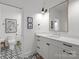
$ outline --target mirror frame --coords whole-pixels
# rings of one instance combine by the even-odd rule
[[[69,23],[68,18],[69,18],[68,14],[70,13],[68,13],[69,7],[68,9],[69,5],[69,0],[66,0],[54,6],[49,8],[49,31],[58,32],[68,32],[69,30],[68,31],[69,27]],[[62,4],[64,3],[67,2],[67,30],[65,31],[56,31],[53,29],[51,29],[51,25],[50,14],[50,9],[53,8],[53,9],[57,6],[61,5]]]

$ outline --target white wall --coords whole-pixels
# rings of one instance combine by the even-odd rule
[[[68,13],[69,17],[69,33],[68,34],[72,36],[79,37],[79,0],[69,0],[69,15]]]
[[[43,14],[39,13],[37,14],[36,14],[34,18],[36,19],[34,20],[36,20],[34,24],[35,24],[35,30],[34,28],[35,32],[41,33],[42,32],[49,32],[49,16],[48,18],[49,14],[50,13],[47,13]],[[37,25],[40,24],[39,26]]]
[[[28,30],[27,27],[27,21],[26,23],[27,19],[28,16],[33,16],[33,18],[35,14],[40,12],[41,10],[42,4],[42,0],[0,0],[1,3],[11,4],[12,5],[23,8],[23,16],[22,23],[23,21],[22,25],[23,23],[22,28],[22,34],[23,40],[22,38],[23,45],[23,49],[24,53],[28,53],[32,51],[33,50],[34,36],[34,30]],[[34,20],[35,22],[35,19]]]

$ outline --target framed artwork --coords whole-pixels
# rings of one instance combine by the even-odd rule
[[[51,29],[55,28],[54,27],[54,21],[51,21]]]
[[[27,17],[27,29],[33,29],[33,17]]]
[[[15,19],[7,19],[6,17],[5,22],[5,32],[8,33],[16,33],[17,31],[17,20]]]
[[[29,23],[33,23],[33,17],[27,17],[27,22]]]

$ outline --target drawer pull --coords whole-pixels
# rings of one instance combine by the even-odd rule
[[[50,44],[51,43],[47,43],[45,44],[49,46]]]
[[[40,49],[40,47],[36,47],[39,49]]]
[[[40,36],[36,36],[39,38],[40,38]]]
[[[40,41],[38,38],[37,41]]]
[[[65,44],[63,42],[63,45],[70,47],[73,47],[71,45]]]
[[[71,55],[73,54],[68,52],[64,50],[62,51],[70,55]]]

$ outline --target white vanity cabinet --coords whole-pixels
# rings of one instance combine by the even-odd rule
[[[53,44],[57,43],[54,41],[53,42],[49,39],[44,37],[38,36],[36,36],[37,42],[37,52],[41,55],[42,55],[44,59],[60,59],[60,48]]]
[[[72,44],[65,42],[53,39],[40,36],[36,36],[37,42],[37,52],[41,55],[42,55],[44,59],[79,59],[79,46],[77,45]]]
[[[48,51],[49,48],[49,44],[50,46],[49,41],[51,41],[46,38],[42,38],[44,37],[37,36],[37,52],[42,56],[43,56],[44,59],[49,59],[48,57],[48,53],[49,49]]]

